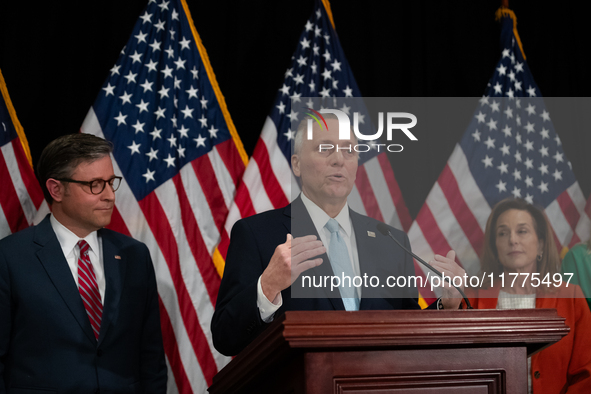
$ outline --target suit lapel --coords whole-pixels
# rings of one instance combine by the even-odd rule
[[[292,225],[291,221],[292,213],[291,215],[292,210],[292,206],[295,201],[299,200],[299,196],[294,202],[290,204],[285,207],[283,212],[284,216],[283,217],[283,224],[287,231],[287,233],[292,234],[293,237],[292,229],[291,225]]]
[[[49,215],[35,228],[35,237],[34,242],[40,247],[37,252],[37,256],[55,287],[82,329],[91,341],[96,342],[88,317],[79,292],[58,240],[49,221]]]
[[[300,197],[299,196],[291,203],[289,213],[286,209],[285,213],[287,217],[289,215],[289,229],[293,237],[299,237],[307,235],[315,235],[320,241],[320,237],[307,210],[304,205]],[[323,260],[323,263],[319,266],[311,269],[311,274],[319,277],[332,276],[334,275],[327,253],[320,256]],[[335,310],[344,310],[344,305],[341,298],[337,298],[329,294],[328,290],[324,288],[326,299],[327,297]],[[292,218],[297,218],[297,220],[292,220]]]
[[[127,262],[117,246],[114,238],[107,232],[99,229],[99,235],[102,240],[102,244],[103,262],[106,282],[105,297],[103,301],[103,314],[98,342],[100,344],[104,338],[110,326],[116,319],[118,315],[121,295],[125,270]]]
[[[377,247],[376,243],[377,239],[374,237],[370,237],[368,232],[376,232],[376,228],[371,228],[366,217],[357,213],[350,209],[349,212],[353,226],[353,230],[355,233],[360,272],[368,275],[369,276],[376,274],[373,270],[378,258],[375,254]],[[375,301],[375,298],[371,297],[363,297],[363,293],[360,302],[360,310],[373,309],[372,305]]]
[[[368,232],[371,231],[376,232],[375,228],[370,229],[368,223],[367,218],[349,209],[349,212],[353,226],[353,230],[355,233],[355,239],[357,244],[357,248],[360,270],[360,272],[369,273],[370,266],[367,263],[376,262],[376,258],[373,253],[376,249],[376,238],[369,237]]]

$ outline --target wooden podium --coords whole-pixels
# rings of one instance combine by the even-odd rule
[[[527,389],[527,366],[526,357],[559,340],[570,332],[563,318],[558,316],[555,309],[532,309],[528,310],[390,311],[321,311],[315,312],[291,311],[276,319],[271,326],[215,376],[209,393],[308,393],[371,393],[375,394],[396,393],[449,393],[458,394],[525,393]]]

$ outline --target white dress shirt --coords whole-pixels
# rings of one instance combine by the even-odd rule
[[[350,218],[348,205],[347,202],[340,212],[334,219],[339,223],[339,234],[345,242],[347,246],[350,260],[356,275],[360,275],[359,261],[355,236],[352,223]],[[328,221],[331,217],[317,205],[308,198],[301,192],[301,198],[304,205],[310,216],[324,246],[329,250],[331,236],[330,232],[325,226]],[[263,293],[261,283],[261,278],[259,277],[257,285],[257,305],[262,320],[268,323],[272,321],[274,313],[281,307],[282,303],[281,292],[272,303]],[[357,289],[359,298],[361,298],[360,289]]]
[[[77,287],[78,285],[78,260],[80,252],[77,244],[81,239],[63,225],[51,214],[50,222],[59,242]],[[96,230],[88,235],[84,239],[89,245],[89,255],[91,263],[93,267],[101,297],[101,301],[104,305],[104,300],[106,284],[104,272],[102,252],[102,241]]]

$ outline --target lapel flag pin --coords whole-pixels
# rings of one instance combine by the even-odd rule
[[[115,255],[114,258],[118,260],[121,260],[121,256],[117,255]]]
[[[371,237],[375,237],[375,235],[376,237],[375,232],[371,231],[367,231],[368,236]]]

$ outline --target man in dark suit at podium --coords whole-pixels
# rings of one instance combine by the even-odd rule
[[[304,137],[305,120],[301,123],[295,138],[293,155],[291,159],[293,173],[300,179],[302,192],[288,207],[265,212],[240,220],[233,227],[223,276],[211,325],[214,345],[222,354],[236,355],[265,329],[275,316],[289,310],[365,310],[420,309],[417,302],[418,294],[416,288],[408,288],[398,297],[366,297],[368,289],[364,287],[361,295],[359,288],[338,288],[303,289],[304,293],[314,291],[315,297],[301,297],[301,281],[294,283],[304,272],[320,278],[328,276],[360,276],[379,273],[380,265],[387,266],[388,275],[408,277],[414,275],[413,259],[389,238],[376,230],[379,221],[356,213],[348,207],[347,198],[354,185],[358,164],[358,155],[353,147],[356,142],[354,135],[348,140],[339,140],[337,117],[325,116],[328,130],[322,130],[314,123],[312,140]],[[464,272],[454,261],[455,254],[452,250],[446,257],[436,256],[431,265],[450,276],[463,276]],[[457,309],[461,299],[446,291],[438,306],[447,309]],[[402,231],[389,227],[390,232],[409,249],[408,237]],[[298,297],[292,297],[292,292],[297,284]]]
[[[167,373],[160,327],[157,290],[154,271],[147,246],[133,239],[102,227],[109,224],[114,205],[115,193],[122,178],[115,176],[110,156],[111,144],[100,138],[87,134],[73,134],[58,138],[46,147],[40,158],[37,171],[46,198],[53,210],[40,224],[0,240],[0,393],[50,393],[79,394],[102,393],[145,393],[162,394],[166,392]]]

